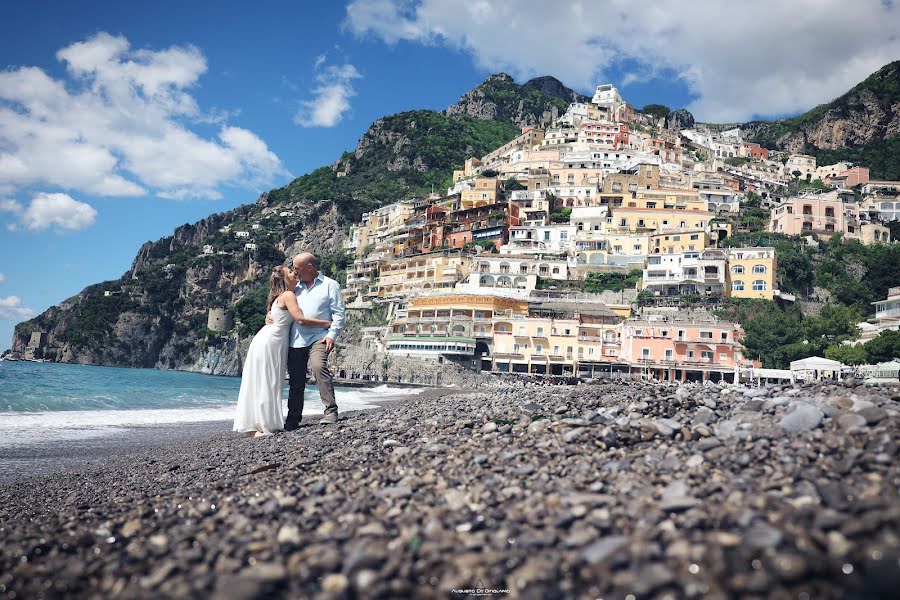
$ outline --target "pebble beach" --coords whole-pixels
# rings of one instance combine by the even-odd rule
[[[682,386],[633,382],[551,387],[511,385],[419,395],[372,410],[345,413],[337,425],[325,426],[307,418],[298,431],[250,440],[225,431],[115,455],[70,470],[6,482],[0,488],[0,598],[469,598],[792,598],[893,598],[900,587],[900,476],[897,466],[900,387],[823,384],[761,388],[690,384]]]

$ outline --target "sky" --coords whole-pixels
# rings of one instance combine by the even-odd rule
[[[534,76],[551,75],[588,96],[598,83],[612,82],[634,107],[655,103],[691,110],[699,121],[731,122],[792,116],[835,98],[885,64],[900,57],[900,9],[893,1],[855,0],[851,11],[843,0],[666,1],[534,0],[351,0],[347,2],[119,2],[6,2],[0,28],[0,350],[9,347],[14,325],[100,281],[116,279],[128,269],[141,243],[170,235],[175,227],[254,201],[265,191],[280,186],[352,149],[374,119],[419,107],[442,110],[494,72],[505,71],[521,83]]]

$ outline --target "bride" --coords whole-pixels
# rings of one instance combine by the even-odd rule
[[[289,267],[279,266],[274,268],[270,278],[270,290],[267,303],[274,322],[263,327],[252,339],[244,364],[233,430],[243,432],[249,437],[266,435],[283,429],[282,393],[285,377],[291,325],[294,321],[307,326],[329,328],[332,322],[305,317],[298,305],[294,290],[299,280]]]

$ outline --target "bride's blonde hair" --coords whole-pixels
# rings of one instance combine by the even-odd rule
[[[285,272],[288,267],[282,266],[276,266],[273,270],[270,276],[270,290],[267,302],[267,310],[270,310],[275,299],[284,292],[289,290]]]

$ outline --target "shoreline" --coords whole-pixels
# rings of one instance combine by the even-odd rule
[[[143,598],[321,597],[426,598],[467,597],[456,591],[487,587],[511,598],[732,597],[889,598],[899,585],[900,507],[895,471],[900,424],[900,386],[874,388],[824,384],[765,388],[630,383],[626,385],[452,389],[381,401],[381,409],[346,412],[337,425],[319,426],[307,417],[299,430],[250,440],[229,432],[151,448],[77,470],[0,485],[0,513],[5,539],[0,548],[0,586],[21,596]]]
[[[33,478],[63,475],[74,470],[89,469],[103,461],[205,439],[216,440],[238,435],[231,430],[233,420],[219,420],[137,425],[125,425],[110,427],[101,434],[81,439],[68,439],[57,442],[46,440],[38,440],[0,448],[0,486],[26,481]],[[418,394],[405,394],[401,392],[395,395],[368,400],[375,408],[353,410],[341,413],[341,417],[378,410],[420,396],[439,397],[453,391],[452,388],[428,388]],[[303,425],[316,424],[323,415],[304,415]]]

